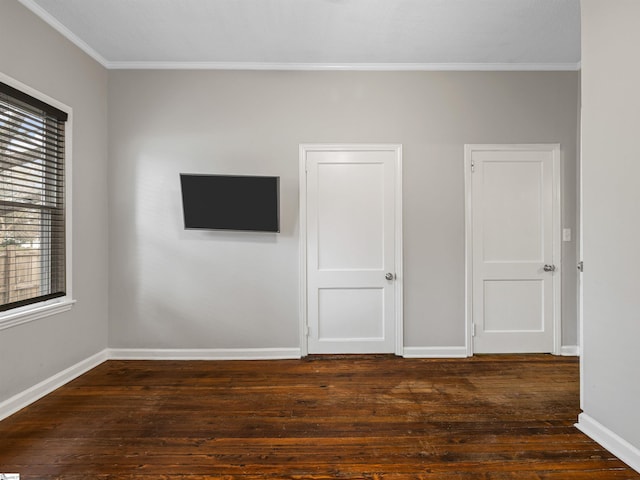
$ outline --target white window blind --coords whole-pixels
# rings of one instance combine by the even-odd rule
[[[64,173],[66,113],[42,101],[0,82],[0,312],[58,297],[64,296],[66,288],[65,255],[65,182]]]

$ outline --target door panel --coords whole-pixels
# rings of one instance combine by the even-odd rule
[[[348,269],[382,269],[384,265],[384,185],[385,163],[325,163],[320,160],[317,164],[317,178],[318,186],[317,193],[318,269],[323,270]]]
[[[384,340],[384,288],[321,288],[318,292],[318,338],[318,342],[343,341],[353,339],[371,339]]]
[[[482,176],[483,183],[481,187],[482,199],[483,229],[482,227],[483,257],[485,262],[540,262],[543,257],[544,241],[541,209],[543,209],[544,181],[543,163],[532,159],[526,161],[505,159],[503,154],[489,159],[485,154],[480,160],[478,176]]]
[[[491,333],[526,332],[543,332],[545,327],[543,306],[544,302],[544,282],[540,280],[484,280],[484,332]]]
[[[544,271],[544,266],[560,262],[554,256],[554,177],[557,146],[519,147],[475,146],[468,151],[473,166],[471,175],[472,243],[472,316],[475,327],[473,350],[477,353],[554,352],[555,305],[554,282],[559,281],[559,272]]]
[[[358,148],[309,149],[305,151],[307,240],[306,249],[307,318],[309,330],[307,344],[309,353],[393,353],[396,345],[396,292],[395,237],[396,177],[399,148]],[[391,279],[384,278],[387,273],[393,274]]]

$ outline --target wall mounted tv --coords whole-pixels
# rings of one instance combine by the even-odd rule
[[[211,175],[207,174],[180,174],[185,229],[235,230],[246,231],[279,232],[279,177],[272,176]]]

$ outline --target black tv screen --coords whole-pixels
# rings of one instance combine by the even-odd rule
[[[209,175],[203,174],[180,174],[185,229],[239,230],[250,231],[279,232],[279,177],[270,176]]]

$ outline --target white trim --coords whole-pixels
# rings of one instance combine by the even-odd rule
[[[306,145],[300,144],[299,147],[299,248],[299,327],[300,349],[302,357],[308,356],[307,298],[307,263],[306,259],[307,255],[307,182],[306,159]]]
[[[584,226],[583,175],[583,159],[582,155],[583,149],[583,127],[584,123],[582,119],[582,101],[576,116],[579,127],[579,137],[577,140],[577,151],[579,152],[578,165],[578,211],[579,232],[577,250],[577,262],[583,262],[584,258]],[[584,335],[584,275],[583,277],[584,263],[578,273],[577,279],[578,281],[578,342],[582,355],[585,350]],[[584,410],[585,380],[585,362],[581,361],[579,365],[580,373],[580,408]]]
[[[607,428],[585,413],[581,413],[578,417],[578,422],[574,426],[609,451],[636,471],[640,472],[640,450],[612,431]]]
[[[72,168],[73,134],[73,109],[51,97],[7,75],[0,72],[0,81],[56,108],[67,113],[68,117],[65,127],[65,156],[64,160],[65,176],[65,242],[66,248],[65,257],[66,295],[62,297],[10,310],[0,313],[0,330],[20,325],[69,310],[76,302],[73,298],[73,281],[72,277],[73,267],[72,260],[73,254],[72,241]]]
[[[404,343],[403,288],[404,283],[403,270],[403,204],[402,161],[403,155],[402,144],[395,145],[397,158],[396,158],[395,211],[395,282],[394,280],[395,289],[396,323],[396,339],[395,354],[402,356],[404,349]]]
[[[464,144],[464,164],[463,168],[464,172],[465,200],[465,340],[466,356],[473,356],[473,332],[472,328],[473,318],[473,305],[472,301],[473,295],[473,248],[472,185],[472,173],[471,160],[472,146],[468,144]]]
[[[561,337],[562,325],[561,317],[562,281],[562,222],[561,218],[562,204],[561,175],[561,149],[560,144],[464,144],[465,214],[465,335],[466,347],[468,356],[473,355],[472,325],[473,321],[472,307],[473,289],[473,273],[472,269],[473,261],[472,188],[471,166],[472,152],[476,150],[525,150],[552,151],[553,155],[553,221],[553,250],[552,257],[557,269],[553,276],[554,313],[553,326],[553,354],[562,355]]]
[[[107,350],[109,359],[120,360],[265,360],[288,359],[297,359],[301,358],[301,352],[299,348],[248,348],[214,349],[179,349],[111,348]]]
[[[560,144],[550,144],[541,146],[544,148],[553,148],[553,207],[553,261],[557,268],[556,272],[552,276],[553,280],[554,310],[554,350],[552,353],[556,355],[561,355],[562,343],[562,326],[561,322],[562,314],[562,278],[563,274],[562,269],[562,188],[561,149]]]
[[[37,304],[33,304],[22,308],[8,311],[7,314],[0,317],[0,330],[3,330],[60,313],[70,310],[76,302],[75,300],[69,300],[57,301],[57,299]]]
[[[450,346],[448,347],[404,347],[403,357],[408,358],[466,358],[468,355],[466,346]]]
[[[91,57],[103,66],[107,67],[108,63],[106,59],[85,42],[77,36],[48,12],[33,0],[19,0],[19,2],[33,13],[42,19],[46,23],[61,34],[66,38]]]
[[[395,206],[395,268],[396,279],[394,283],[395,289],[395,323],[396,329],[395,354],[402,357],[404,348],[403,325],[403,252],[402,207],[402,144],[299,144],[299,151],[299,245],[300,257],[299,302],[300,308],[299,315],[300,351],[302,356],[308,355],[307,316],[307,211],[306,154],[310,151],[343,151],[347,150],[360,151],[366,150],[395,151],[396,155],[396,172],[395,187],[396,191]]]
[[[577,345],[562,345],[560,351],[560,355],[565,356],[580,356],[580,347]]]
[[[321,63],[251,62],[227,62],[205,61],[200,62],[184,61],[109,61],[88,44],[69,29],[33,0],[18,0],[28,9],[107,69],[145,70],[267,70],[312,71],[577,71],[581,70],[581,61],[575,62],[553,63],[376,63]]]
[[[580,63],[277,63],[255,62],[188,62],[134,61],[101,62],[107,69],[144,70],[253,70],[282,71],[576,71],[580,70]],[[24,3],[32,0],[20,0]]]
[[[0,403],[0,420],[4,419],[43,397],[83,374],[99,365],[108,359],[108,350],[104,350],[64,370],[25,390]]]
[[[289,359],[301,359],[300,348],[260,348],[238,349],[115,349],[107,348],[21,392],[0,403],[0,421],[8,417],[104,362],[108,360],[266,360]]]

